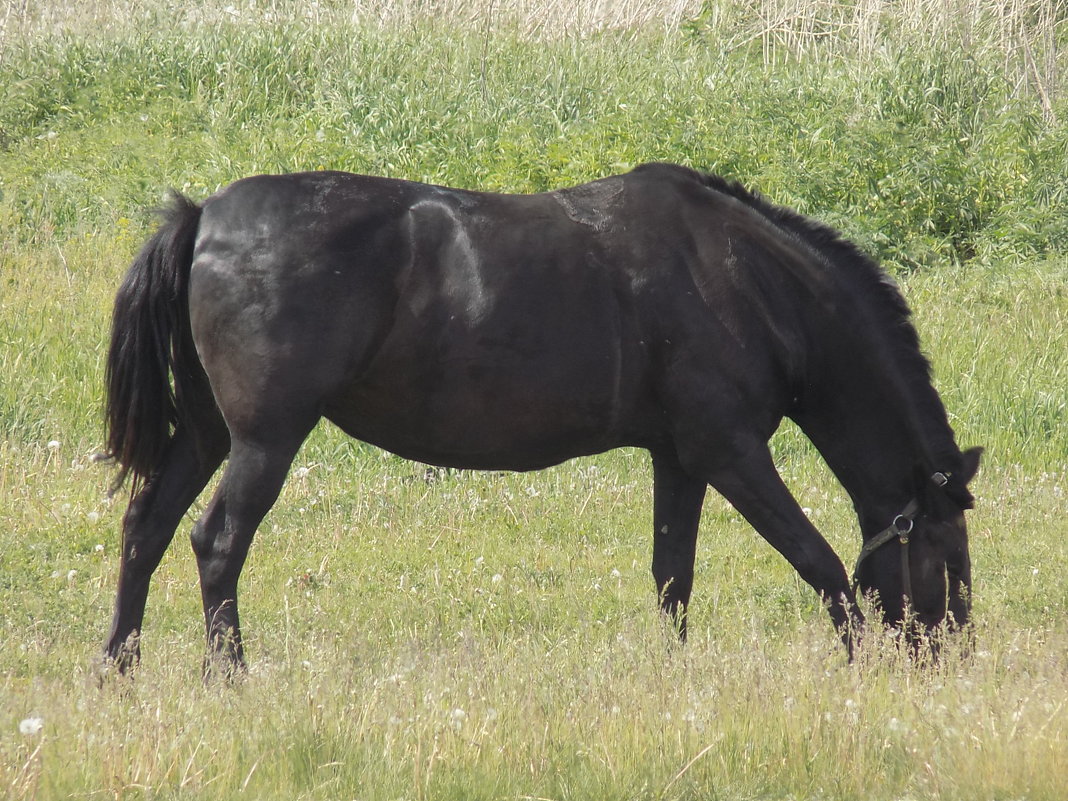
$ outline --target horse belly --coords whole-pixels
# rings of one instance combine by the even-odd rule
[[[595,312],[588,318],[556,323],[533,338],[521,335],[522,322],[514,320],[493,333],[460,327],[390,337],[368,371],[331,398],[324,415],[354,436],[411,459],[449,466],[489,469],[533,469],[622,444],[638,391],[633,360],[624,357],[614,323]],[[599,337],[591,338],[590,331],[599,329]]]

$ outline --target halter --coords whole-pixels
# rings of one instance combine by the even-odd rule
[[[909,606],[913,594],[912,589],[909,550],[910,535],[914,528],[915,520],[920,510],[919,501],[914,498],[907,505],[904,510],[895,517],[889,526],[864,543],[857,560],[852,576],[852,588],[855,594],[859,582],[858,577],[861,564],[876,551],[896,537],[901,545],[901,563],[902,569],[904,606]],[[939,487],[944,487],[948,482],[949,473],[936,472],[931,475],[932,482]]]

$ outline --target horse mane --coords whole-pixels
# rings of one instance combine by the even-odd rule
[[[737,200],[757,212],[776,227],[792,236],[818,255],[822,263],[832,270],[865,301],[863,306],[871,316],[870,324],[885,335],[884,341],[898,369],[899,374],[913,403],[913,410],[934,464],[926,466],[932,469],[954,468],[961,458],[945,408],[932,382],[932,367],[921,347],[918,333],[912,321],[912,313],[896,281],[871,257],[833,228],[788,208],[771,203],[757,192],[748,189],[739,182],[728,180],[716,175],[694,171],[694,175],[708,188]]]

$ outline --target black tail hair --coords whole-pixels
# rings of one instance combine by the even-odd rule
[[[182,384],[202,371],[189,333],[188,280],[202,207],[175,192],[170,205],[161,211],[164,222],[134,260],[116,296],[105,374],[106,398],[107,455],[118,462],[120,471],[113,488],[117,490],[132,472],[134,492],[158,469],[172,432],[184,415],[178,400],[183,396]]]

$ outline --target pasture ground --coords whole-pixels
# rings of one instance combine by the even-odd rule
[[[549,13],[505,20],[442,3],[434,20],[406,2],[407,15],[371,24],[344,3],[187,3],[182,9],[100,0],[72,18],[65,4],[0,2],[0,533],[0,788],[11,799],[619,799],[1062,800],[1068,783],[1068,213],[1068,106],[1057,78],[1066,33],[1047,3],[1026,4],[1034,28],[997,28],[982,0],[958,4],[938,43],[911,40],[921,27],[894,13],[935,13],[937,4],[703,3],[671,23],[672,4],[622,30],[596,22],[598,4],[582,5],[592,24],[570,32]],[[112,469],[100,463],[102,362],[114,288],[153,223],[146,211],[172,185],[199,197],[249,172],[330,167],[522,192],[593,178],[657,157],[726,173],[838,226],[880,257],[902,282],[961,444],[987,446],[970,525],[976,580],[974,648],[951,648],[937,667],[910,666],[891,639],[873,635],[850,666],[813,594],[721,499],[710,493],[702,522],[690,642],[679,648],[656,614],[650,563],[651,472],[644,453],[623,450],[528,475],[429,471],[319,428],[301,451],[281,499],[261,526],[240,586],[251,672],[234,686],[200,682],[203,629],[186,522],[152,584],[141,669],[134,680],[98,683],[94,661],[106,630],[115,584],[123,495],[107,496]],[[798,431],[786,425],[774,441],[782,474],[848,565],[860,547],[850,504]],[[637,15],[655,3],[612,6]]]

